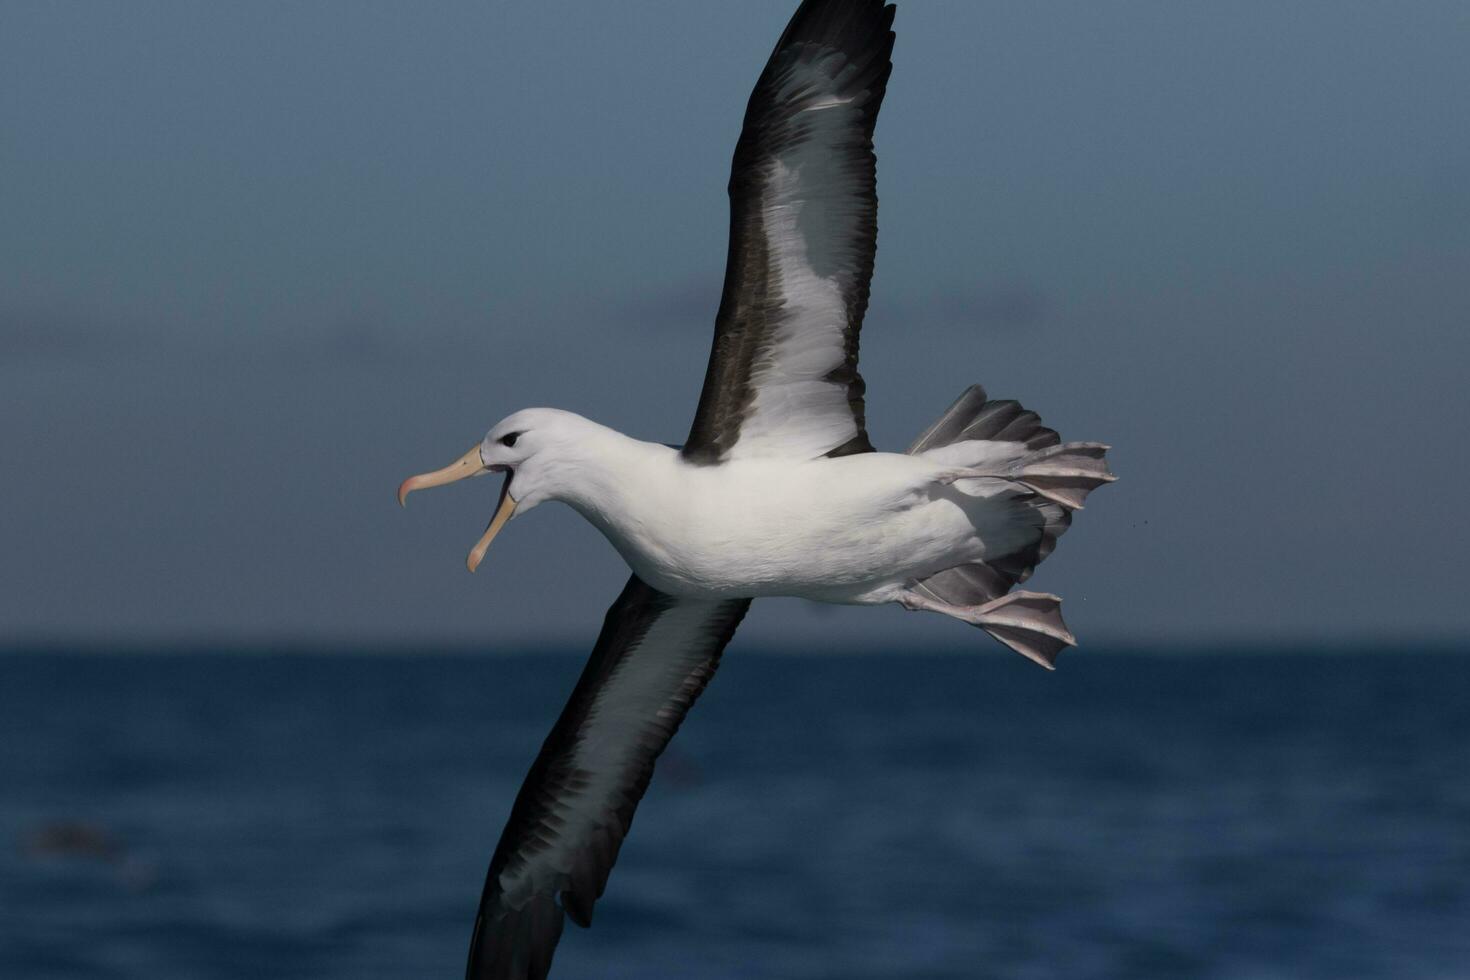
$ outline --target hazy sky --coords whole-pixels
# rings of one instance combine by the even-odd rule
[[[0,6],[0,436],[6,500],[0,511],[0,642],[53,637],[99,641],[181,638],[588,644],[625,574],[615,553],[568,509],[547,506],[512,524],[475,577],[461,563],[492,509],[498,480],[425,494],[400,513],[392,492],[403,476],[450,462],[509,411],[537,403],[570,408],[645,438],[681,441],[698,397],[724,260],[728,163],[749,91],[795,0],[598,2],[80,3],[9,1]],[[1033,583],[1064,595],[1069,622],[1086,643],[1212,642],[1244,637],[1329,643],[1460,636],[1470,630],[1470,526],[1462,512],[1470,355],[1470,7],[1461,0],[1111,3],[901,2],[894,76],[878,129],[881,249],[863,347],[871,432],[881,447],[900,448],[971,381],[1023,402],[1070,438],[1108,440],[1121,482],[1098,493]],[[758,603],[745,644],[988,644],[980,633],[934,616]]]

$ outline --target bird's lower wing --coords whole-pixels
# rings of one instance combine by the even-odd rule
[[[523,784],[490,866],[469,954],[467,980],[536,980],[546,977],[566,916],[587,927],[659,756],[714,673],[722,652],[749,606],[750,600],[699,601],[676,598],[655,590],[633,576],[611,609],[579,682]]]

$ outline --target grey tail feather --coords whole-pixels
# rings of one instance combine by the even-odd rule
[[[1032,544],[1006,555],[996,557],[988,563],[994,570],[1008,577],[1013,585],[1023,583],[1031,577],[1035,568],[1055,550],[1058,540],[1069,528],[1072,520],[1071,511],[1052,501],[1035,494],[1027,494],[1017,498],[1019,502],[1039,512],[1042,520],[1040,535]]]
[[[1042,425],[1040,417],[1013,400],[989,400],[982,385],[971,385],[906,451],[913,455],[967,441],[1015,444],[1015,452],[1003,461],[992,459],[987,466],[969,469],[959,468],[947,477],[947,482],[963,479],[998,478],[1022,484],[1034,492],[1071,510],[1081,509],[1089,492],[1115,479],[1104,458],[1109,446],[1090,442],[1062,443],[1058,432]]]
[[[942,570],[920,581],[918,586],[936,599],[957,606],[976,606],[996,599],[1030,578],[1038,565],[1055,550],[1058,539],[1069,528],[1072,518],[1069,510],[1034,493],[1022,491],[1011,502],[1039,528],[1036,537],[1026,545],[1007,554]]]
[[[1019,518],[1036,524],[1039,533],[1029,544],[1008,554],[940,571],[916,584],[918,589],[943,602],[959,607],[976,608],[980,626],[1002,643],[1051,670],[1060,651],[1076,643],[1061,618],[1059,598],[1047,594],[1009,591],[1029,578],[1037,565],[1050,555],[1090,491],[1114,479],[1104,459],[1108,447],[1098,443],[1062,443],[1058,433],[1042,425],[1040,417],[1013,400],[991,401],[981,385],[970,386],[907,450],[911,455],[969,440],[1020,444],[1017,452],[994,472],[958,471],[955,478],[996,477],[1018,484],[1014,500]]]
[[[953,606],[969,607],[982,605],[1006,594],[1015,584],[1015,578],[987,563],[976,562],[957,566],[938,572],[918,582],[914,588],[930,597]]]
[[[1025,489],[1013,498],[1023,517],[1040,528],[1037,537],[1025,547],[988,561],[942,571],[922,582],[938,599],[958,605],[975,605],[997,598],[1030,577],[1036,565],[1050,555],[1071,523],[1071,510],[1078,509],[1090,490],[1112,479],[1103,456],[1107,448],[1095,443],[1062,444],[1058,433],[1042,425],[1038,415],[1023,408],[1017,401],[991,401],[981,385],[971,385],[906,451],[913,455],[968,440],[1020,443],[1026,450],[1018,452],[1002,478],[1016,482]]]
[[[1060,444],[1060,437],[1055,431],[1042,425],[1039,415],[1024,408],[1015,400],[989,400],[984,388],[979,384],[968,387],[956,400],[905,452],[911,455],[962,441],[979,440],[1023,443],[1030,451]]]

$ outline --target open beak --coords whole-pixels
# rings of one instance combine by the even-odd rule
[[[489,469],[483,462],[478,444],[455,462],[439,470],[411,477],[401,484],[397,494],[400,505],[405,506],[408,494],[417,490],[441,486],[484,473]],[[485,532],[473,547],[467,559],[467,566],[470,572],[476,571],[493,539],[514,514],[516,502],[509,493],[511,478],[507,475],[496,511]]]

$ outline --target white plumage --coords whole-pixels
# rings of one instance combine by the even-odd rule
[[[794,596],[839,603],[899,602],[913,583],[945,569],[1016,551],[1037,535],[1037,524],[1020,521],[1011,481],[988,477],[963,478],[961,469],[1016,460],[1000,443],[967,442],[917,455],[870,453],[834,458],[766,457],[733,459],[714,467],[689,464],[674,447],[636,440],[572,413],[551,409],[531,409],[515,414],[495,427],[479,449],[486,465],[514,471],[509,487],[518,515],[545,500],[564,501],[599,529],[642,581],[670,595],[700,599]],[[519,433],[515,447],[503,447],[498,440],[510,431]]]

